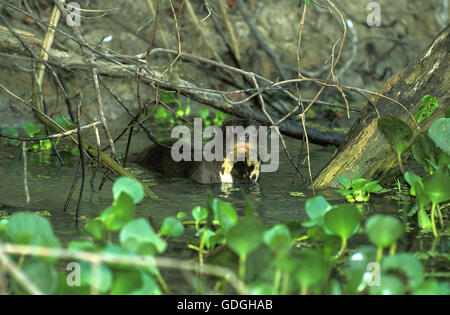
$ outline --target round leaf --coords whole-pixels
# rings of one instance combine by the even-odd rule
[[[212,206],[215,218],[221,225],[224,229],[225,231],[229,230],[232,226],[236,224],[237,220],[237,214],[233,207],[229,204],[219,199],[214,199],[212,202]]]
[[[205,208],[200,206],[196,206],[192,211],[192,216],[194,217],[195,221],[199,222],[200,221],[206,219],[208,215],[208,210]]]
[[[155,248],[158,253],[163,253],[167,245],[165,241],[159,238],[145,219],[141,218],[127,223],[120,232],[120,242],[124,248],[132,250],[138,252],[143,249],[145,245],[151,245]]]
[[[402,275],[406,275],[408,280],[409,285],[414,289],[418,289],[422,284],[424,280],[424,269],[422,263],[413,255],[409,253],[401,253],[391,256],[387,257],[383,260],[382,267],[382,271],[388,273],[395,271],[397,271]]]
[[[387,115],[380,117],[377,123],[378,128],[382,132],[389,142],[394,150],[397,154],[401,154],[410,146],[413,139],[413,133],[410,127],[402,120],[392,116]]]
[[[401,295],[405,294],[405,289],[402,282],[400,278],[388,274],[384,274],[382,273],[380,277],[380,285],[378,286],[371,286],[369,289],[370,294],[373,295]]]
[[[396,242],[399,237],[403,234],[404,230],[402,225],[400,221],[396,218],[391,216],[381,215],[376,215],[369,218],[366,223],[366,231],[370,241],[378,247],[382,247],[383,248],[391,245]]]
[[[175,237],[180,236],[184,231],[184,227],[182,223],[175,218],[173,217],[168,217],[164,219],[160,230],[160,234]]]
[[[291,244],[291,238],[290,231],[286,225],[282,224],[277,224],[270,229],[265,231],[263,237],[264,242],[273,250],[286,250],[290,248]]]
[[[242,258],[246,258],[251,252],[257,249],[260,245],[262,241],[263,236],[264,228],[261,222],[257,218],[251,217],[243,220],[239,222],[228,230],[226,240],[228,247],[232,250],[239,256]]]
[[[330,231],[334,234],[339,236],[343,239],[347,239],[358,231],[360,227],[361,216],[357,208],[353,205],[341,205],[333,208],[325,214],[324,219],[324,227]]]
[[[450,118],[441,118],[436,120],[429,129],[428,134],[429,136],[435,143],[439,148],[449,155],[450,155]]]
[[[450,199],[450,177],[446,169],[440,169],[440,170],[431,175],[425,176],[422,181],[423,183],[425,194],[429,197],[431,201],[435,203],[439,203],[444,202]]]
[[[120,178],[116,180],[113,186],[113,195],[114,199],[118,198],[122,192],[125,192],[132,197],[133,202],[136,204],[143,200],[144,196],[144,192],[141,184],[136,180],[131,178],[125,177],[120,177]]]
[[[299,263],[296,270],[296,278],[299,284],[303,288],[310,288],[315,285],[321,284],[328,279],[331,269],[330,264],[319,254],[315,252],[309,252],[300,256]]]

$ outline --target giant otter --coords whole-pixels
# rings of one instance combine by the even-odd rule
[[[250,152],[257,152],[257,133],[257,126],[255,122],[248,120],[232,120],[225,123],[222,128],[222,132],[225,137],[223,143],[223,156],[221,159],[210,161],[205,160],[204,158],[200,161],[189,160],[189,161],[182,160],[178,162],[174,161],[171,154],[171,147],[177,140],[165,141],[161,145],[155,144],[143,150],[138,158],[138,163],[143,166],[164,175],[176,177],[186,178],[202,184],[223,183],[231,183],[241,181],[257,181],[260,173],[260,161],[257,154],[250,154]],[[241,126],[245,128],[249,126],[255,126],[254,130],[246,128],[249,132],[244,135],[239,137],[235,136],[236,132],[235,126]],[[235,140],[231,150],[227,150],[226,144],[231,137]],[[191,148],[191,157],[194,157],[194,148]],[[238,152],[244,159],[237,159]],[[250,134],[254,134],[253,138]]]

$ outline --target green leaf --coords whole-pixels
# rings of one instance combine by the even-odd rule
[[[37,124],[29,122],[30,123],[25,123],[21,125],[22,128],[26,133],[29,137],[33,137],[38,134],[40,133],[40,128]]]
[[[47,294],[52,294],[56,291],[58,284],[58,276],[57,272],[53,266],[47,262],[42,260],[34,259],[25,261],[21,268],[21,271],[35,287],[39,289],[42,293]],[[12,286],[12,291],[16,294],[29,294],[28,290],[27,292],[13,277]]]
[[[420,164],[425,166],[427,171],[432,170],[430,163],[438,166],[438,153],[437,148],[434,142],[426,135],[422,133],[422,134],[417,135],[413,143],[412,148],[412,153],[416,161]]]
[[[429,95],[425,95],[422,99],[421,104],[417,110],[414,115],[414,118],[417,123],[420,123],[431,116],[433,113],[438,107],[438,102],[437,98]]]
[[[385,136],[395,152],[400,155],[410,146],[413,140],[413,133],[410,127],[402,120],[392,116],[387,115],[380,117],[377,124],[379,129]]]
[[[59,116],[54,118],[54,121],[60,125],[60,126],[66,130],[76,129],[76,124],[67,116]]]
[[[287,251],[291,246],[291,236],[290,231],[286,225],[282,224],[278,224],[269,229],[264,232],[263,237],[264,243],[268,245],[272,250],[277,251]]]
[[[199,222],[206,219],[208,215],[208,210],[205,208],[200,206],[196,206],[192,211],[192,215],[195,221],[198,222]]]
[[[358,231],[360,227],[361,216],[355,205],[347,205],[334,206],[330,211],[325,214],[324,219],[324,227],[330,231],[334,234],[339,236],[343,239],[347,239]]]
[[[109,267],[104,264],[100,264],[98,267],[98,278],[94,280],[94,274],[93,265],[90,263],[84,261],[79,263],[80,265],[80,283],[82,287],[84,286],[88,287],[95,286],[99,293],[107,293],[110,289],[112,285],[113,279],[113,275]]]
[[[113,195],[114,199],[116,199],[120,196],[122,192],[125,192],[132,197],[134,203],[136,204],[142,201],[144,197],[144,192],[141,184],[136,180],[131,178],[126,177],[122,177],[118,179],[114,182],[113,189]]]
[[[296,269],[296,279],[300,286],[304,289],[309,289],[315,286],[324,283],[328,279],[331,269],[330,264],[325,260],[323,256],[315,252],[308,252],[301,255],[299,261],[298,265]]]
[[[237,214],[233,207],[229,204],[219,199],[215,198],[212,202],[212,207],[214,214],[215,219],[219,222],[226,232],[227,231],[231,228],[231,227],[235,225],[237,221]]]
[[[258,248],[262,242],[263,238],[264,227],[258,219],[251,217],[240,221],[235,225],[228,230],[226,237],[228,247],[235,252],[238,256],[242,258],[246,258],[250,253]]]
[[[160,229],[160,235],[165,235],[175,237],[182,235],[184,231],[184,227],[182,223],[175,218],[173,217],[168,217],[164,219]]]
[[[348,266],[345,270],[346,284],[343,291],[347,294],[355,294],[361,292],[366,288],[367,284],[367,280],[372,280],[374,269],[368,268],[369,264],[375,262],[376,258],[377,252],[376,248],[369,246],[364,246],[355,249],[348,261]]]
[[[164,120],[168,117],[168,113],[167,112],[164,108],[160,107],[156,110],[154,117],[155,116],[156,119]]]
[[[374,215],[367,220],[366,225],[366,231],[370,241],[378,247],[384,248],[393,244],[401,237],[404,231],[403,225],[401,223],[397,218],[391,216],[383,215]]]
[[[157,284],[152,277],[142,271],[130,270],[128,271],[119,271],[114,273],[114,282],[111,291],[111,295],[158,295],[162,294],[162,293]]]
[[[323,218],[324,214],[329,211],[332,207],[326,200],[323,196],[319,196],[308,199],[306,202],[305,209],[307,214],[310,219],[310,221],[301,224],[306,227],[310,227],[316,225],[321,225]]]
[[[415,290],[419,288],[422,284],[424,280],[424,269],[422,263],[413,255],[409,253],[399,253],[385,258],[383,259],[382,266],[382,271],[386,273],[398,272],[401,276],[402,275],[406,276],[409,286]]]
[[[177,213],[176,218],[180,220],[180,219],[184,219],[187,218],[187,214],[185,212],[181,211]]]
[[[352,185],[350,180],[345,177],[341,176],[340,176],[337,178],[339,182],[344,188],[348,190],[350,189]]]
[[[10,127],[12,128],[6,128],[1,131],[1,134],[17,137],[19,136],[18,130],[15,128]],[[18,146],[20,143],[20,141],[11,139],[6,139],[6,142],[14,146]],[[0,138],[3,139],[5,138]]]
[[[48,247],[60,247],[60,243],[58,239],[54,234],[51,225],[47,219],[35,214],[16,212],[9,218],[8,229],[8,236],[13,243],[24,245],[30,245]]]
[[[94,239],[99,240],[104,238],[104,226],[101,220],[99,219],[92,219],[94,220],[90,220],[85,224],[84,228]]]
[[[160,100],[167,105],[174,103],[181,107],[182,105],[181,101],[175,96],[174,97],[174,93],[170,93],[162,91],[160,91]]]
[[[450,199],[450,177],[448,173],[448,169],[443,168],[430,175],[424,176],[423,180],[422,180],[424,188],[425,193],[428,197],[433,203],[439,203],[444,202]]]
[[[369,293],[372,295],[401,295],[405,294],[406,291],[404,287],[403,283],[400,278],[397,277],[392,275],[382,273],[380,277],[380,285],[378,286],[371,286],[369,289]]]
[[[406,173],[405,171],[404,177],[405,181],[410,185],[410,194],[414,196],[416,195],[415,192],[414,186],[416,182],[422,182],[422,178],[414,173],[409,171],[407,171]]]
[[[127,223],[122,229],[119,236],[120,242],[124,248],[131,250],[139,254],[154,254],[152,247],[159,253],[164,252],[167,246],[166,242],[158,237],[145,219],[141,218]],[[153,245],[151,247],[146,245]]]
[[[105,225],[108,230],[114,231],[119,229],[123,227],[127,222],[131,221],[134,217],[135,210],[135,206],[131,196],[126,192],[122,192],[118,198],[116,198],[112,206],[107,207],[101,214],[100,219]]]
[[[209,109],[205,108],[201,108],[198,110],[198,114],[202,119],[202,120],[206,121],[209,116]]]
[[[440,118],[433,123],[428,132],[428,136],[434,141],[437,146],[447,154],[450,155],[450,118]]]

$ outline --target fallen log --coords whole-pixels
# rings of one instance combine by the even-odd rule
[[[415,133],[426,131],[436,119],[443,117],[445,109],[450,102],[449,88],[450,84],[449,58],[450,36],[450,24],[440,33],[417,59],[387,81],[382,90],[371,98],[372,107],[369,102],[364,105],[361,115],[355,123],[340,146],[339,146],[332,159],[313,180],[313,187],[339,187],[337,179],[341,175],[350,179],[358,177],[369,178],[376,178],[381,180],[392,179],[392,175],[399,173],[397,158],[383,134],[378,130],[377,125],[378,118],[383,115],[389,115],[397,117],[408,123]],[[412,116],[421,104],[422,97],[428,94],[436,97],[439,102],[439,107],[430,118],[422,122],[419,126],[414,120]],[[399,103],[404,104],[404,108]]]

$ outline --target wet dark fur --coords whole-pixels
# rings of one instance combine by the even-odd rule
[[[201,184],[221,183],[220,172],[223,172],[222,161],[185,161],[175,162],[171,156],[171,149],[155,144],[142,151],[138,158],[138,163],[144,167],[164,175],[175,177],[187,178]],[[255,180],[255,178],[250,178],[250,174],[254,169],[256,165],[247,165],[247,161],[235,161],[231,173],[233,181],[248,181]],[[225,126],[238,125],[245,127],[251,124],[256,125],[249,121],[238,120],[229,122],[222,128],[225,135]],[[177,140],[161,142],[170,148]],[[195,156],[192,148],[191,157]]]

